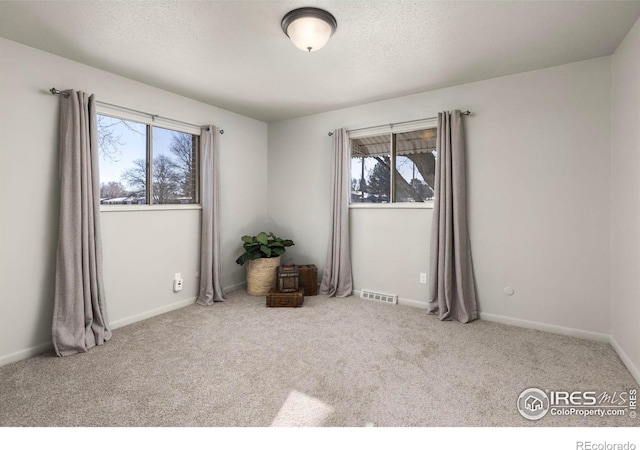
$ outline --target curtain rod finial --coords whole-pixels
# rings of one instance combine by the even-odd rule
[[[48,91],[53,95],[61,95],[66,98],[70,97],[68,92],[61,91],[57,89],[54,87],[53,87]]]

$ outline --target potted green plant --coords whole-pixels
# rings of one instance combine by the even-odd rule
[[[279,238],[271,232],[268,233],[262,232],[255,236],[246,235],[242,237],[243,247],[245,252],[236,259],[236,263],[240,265],[247,263],[247,293],[256,296],[262,296],[267,294],[271,288],[275,286],[276,282],[276,271],[280,264],[281,255],[285,253],[287,247],[294,245],[292,240]]]

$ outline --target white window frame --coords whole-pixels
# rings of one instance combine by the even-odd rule
[[[421,130],[426,129],[437,128],[437,117],[428,119],[395,125],[391,124],[377,127],[372,127],[359,129],[347,132],[349,140],[349,164],[351,164],[351,139],[356,138],[370,137]],[[349,195],[349,209],[434,209],[434,200],[419,203],[413,202],[374,203],[352,203]],[[349,179],[349,187],[351,178],[351,168],[350,166],[348,171]]]
[[[127,108],[104,104],[96,101],[96,114],[111,117],[118,119],[128,120],[148,125],[199,136],[201,139],[201,128],[183,123],[140,112],[133,111]],[[202,210],[201,202],[195,204],[156,204],[134,205],[100,205],[100,212],[121,212],[126,211],[133,212],[148,211],[171,210]],[[197,151],[198,161],[198,199],[202,199],[201,172],[201,148],[199,144]],[[146,139],[152,139],[151,133]]]

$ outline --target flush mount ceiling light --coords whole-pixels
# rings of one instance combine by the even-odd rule
[[[295,46],[304,51],[312,52],[320,49],[325,46],[331,36],[335,31],[337,27],[337,22],[334,16],[325,10],[311,7],[306,7],[297,9],[291,11],[284,16],[281,23],[282,30],[288,36]]]

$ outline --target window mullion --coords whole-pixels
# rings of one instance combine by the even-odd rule
[[[396,200],[395,177],[396,157],[396,135],[393,133],[391,133],[390,144],[391,148],[390,169],[390,202],[395,204]]]
[[[153,204],[153,161],[152,142],[153,138],[152,134],[153,132],[153,128],[151,125],[147,125],[147,175],[147,204]]]

